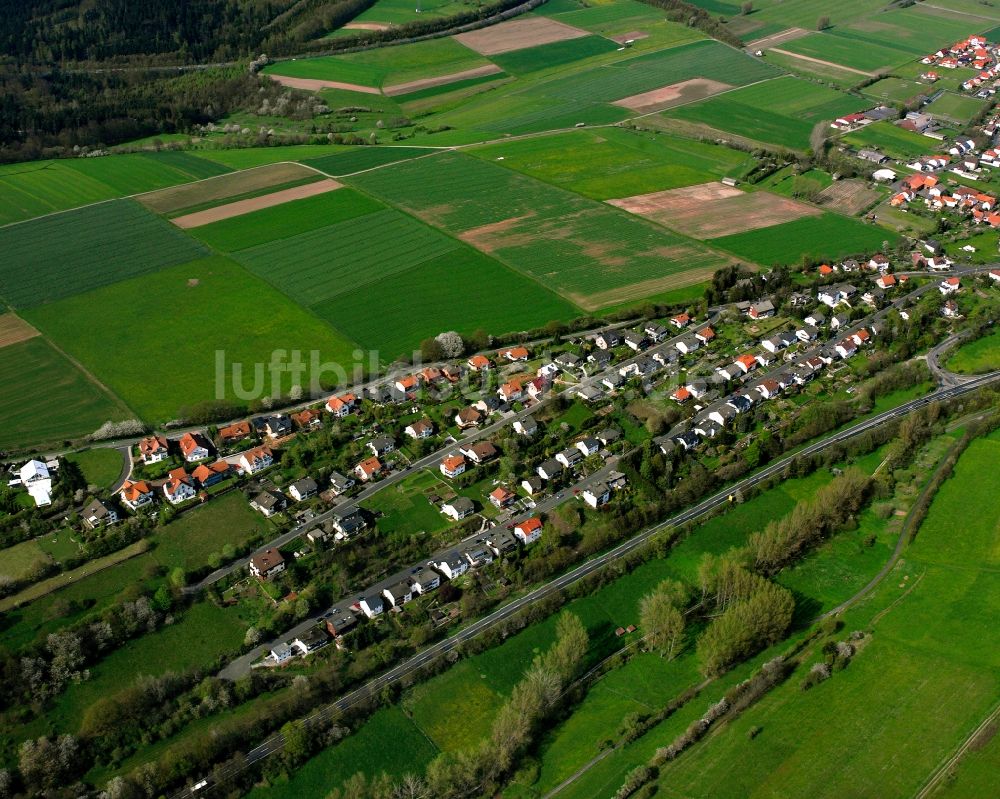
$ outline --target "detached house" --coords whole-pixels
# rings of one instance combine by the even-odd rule
[[[140,457],[146,465],[162,461],[169,457],[168,443],[165,437],[154,435],[142,439],[138,445]]]
[[[203,487],[208,487],[218,483],[233,475],[234,469],[230,464],[223,460],[220,460],[212,464],[201,464],[194,469],[191,475],[198,484]]]
[[[244,420],[224,427],[219,428],[217,435],[218,441],[224,446],[230,446],[249,437],[252,431],[250,423]]]
[[[298,480],[290,484],[288,491],[289,495],[298,502],[304,501],[316,495],[318,488],[316,481],[310,477],[306,477]]]
[[[135,511],[152,503],[153,499],[153,490],[149,484],[145,481],[136,481],[126,480],[119,493],[120,499],[123,505],[129,509]]]
[[[480,422],[482,418],[482,414],[475,408],[471,406],[458,411],[455,417],[455,423],[461,429],[465,429],[477,426]]]
[[[499,509],[502,509],[513,503],[516,499],[516,494],[502,485],[489,494],[489,499],[492,504]]]
[[[607,484],[602,482],[598,482],[586,487],[582,494],[584,501],[591,507],[596,509],[606,504],[610,501],[611,491]]]
[[[461,447],[460,452],[469,460],[478,465],[486,462],[496,457],[497,451],[493,444],[487,441],[481,441],[468,446]]]
[[[194,462],[208,458],[210,453],[207,440],[199,433],[186,433],[179,439],[178,445],[186,462]]]
[[[354,472],[359,479],[365,482],[372,480],[381,474],[384,468],[380,460],[376,457],[371,457],[362,461],[355,466]]]
[[[498,357],[503,358],[510,362],[520,362],[527,361],[530,354],[528,350],[522,346],[504,349],[498,352]]]
[[[478,354],[468,358],[467,364],[470,370],[474,372],[483,371],[487,371],[492,368],[492,363],[488,357]]]
[[[335,496],[339,496],[349,490],[355,485],[355,481],[352,477],[343,475],[338,472],[332,472],[330,476],[330,482],[332,491]]]
[[[461,455],[452,455],[444,458],[441,462],[439,467],[442,474],[450,479],[466,472],[466,463],[465,458]]]
[[[250,502],[251,507],[261,513],[266,517],[270,517],[284,510],[287,506],[287,500],[284,495],[274,489],[265,489],[255,496]]]
[[[940,293],[945,296],[956,293],[960,290],[961,286],[959,277],[950,277],[940,282],[939,287]]]
[[[773,304],[770,300],[763,300],[751,305],[748,312],[749,317],[756,320],[770,317],[775,314],[775,308]]]
[[[595,338],[595,345],[602,350],[607,350],[619,346],[622,342],[622,338],[620,334],[612,329],[598,334]]]
[[[185,471],[183,467],[179,467],[170,472],[167,481],[163,484],[162,488],[165,498],[172,504],[179,504],[195,497],[196,493],[193,480]]]
[[[86,526],[91,529],[96,529],[105,526],[109,526],[115,524],[118,520],[118,516],[117,512],[114,508],[95,498],[84,509],[81,515]]]
[[[252,575],[261,580],[268,580],[285,570],[285,562],[283,557],[277,549],[269,548],[263,552],[252,557],[249,562],[249,569]]]
[[[328,412],[339,419],[348,416],[355,408],[357,400],[356,396],[350,392],[337,397],[337,396],[328,399],[325,406]]]
[[[434,434],[434,426],[432,421],[428,417],[424,417],[419,420],[408,425],[405,429],[405,434],[410,437],[417,440],[429,437]]]
[[[384,436],[380,436],[370,441],[367,445],[374,455],[380,457],[389,454],[395,450],[395,445],[392,439]]]
[[[242,454],[239,460],[239,465],[242,471],[246,474],[253,475],[269,467],[274,463],[273,454],[269,448],[263,446],[252,449]]]
[[[537,517],[532,517],[514,526],[514,534],[523,544],[527,545],[535,542],[540,539],[543,528],[541,521]]]
[[[671,318],[670,323],[679,330],[687,326],[691,320],[690,316],[686,313],[681,313]]]
[[[319,428],[323,426],[321,410],[313,408],[305,409],[297,413],[291,414],[291,419],[300,430],[310,430]]]
[[[449,579],[453,579],[467,572],[469,568],[469,564],[467,560],[460,555],[456,550],[448,553],[440,560],[430,564]]]
[[[475,509],[473,501],[466,497],[460,496],[444,503],[441,507],[441,512],[452,519],[458,521],[467,517],[473,514]]]

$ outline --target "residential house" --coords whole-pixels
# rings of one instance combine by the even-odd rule
[[[948,318],[955,318],[959,316],[959,309],[957,303],[953,300],[950,299],[945,301],[941,309],[944,316]]]
[[[536,376],[548,379],[554,378],[561,371],[558,365],[552,362],[542,364],[536,371]]]
[[[481,354],[471,356],[467,361],[467,365],[472,372],[487,371],[492,368],[492,363],[489,358]]]
[[[350,476],[346,476],[338,472],[332,472],[330,476],[330,480],[332,491],[335,496],[341,495],[352,488],[356,484],[354,479]]]
[[[515,493],[502,485],[492,491],[489,495],[489,499],[492,504],[499,509],[505,508],[514,502],[517,498]]]
[[[832,317],[830,321],[830,326],[831,330],[836,331],[849,324],[850,320],[845,314],[837,314]]]
[[[497,391],[499,397],[505,402],[512,402],[520,400],[524,395],[524,390],[521,380],[515,379],[510,381],[503,383]]]
[[[353,613],[347,610],[340,608],[336,608],[331,611],[331,615],[326,620],[325,625],[328,633],[336,637],[343,635],[357,624],[357,616]]]
[[[608,367],[614,361],[614,354],[606,350],[596,350],[588,354],[586,361],[592,366],[591,373],[600,371]]]
[[[738,414],[738,411],[731,405],[727,403],[721,403],[712,407],[708,414],[708,418],[723,427],[730,423]]]
[[[195,497],[196,493],[193,479],[188,475],[182,466],[170,471],[167,479],[162,486],[162,490],[166,499],[172,504],[179,504]]]
[[[329,643],[330,638],[325,629],[321,627],[315,627],[296,637],[291,644],[292,648],[298,649],[303,656],[323,647]]]
[[[341,506],[332,512],[331,517],[331,523],[333,527],[337,532],[337,539],[347,539],[360,532],[366,528],[367,524],[364,517],[356,506]]]
[[[325,406],[328,412],[339,419],[347,416],[353,412],[357,403],[357,399],[355,395],[351,393],[347,393],[340,396],[331,397],[327,401]]]
[[[751,319],[757,320],[774,316],[775,312],[775,308],[773,304],[770,300],[762,300],[751,305],[748,314]]]
[[[602,445],[607,447],[619,441],[622,437],[622,432],[620,429],[613,427],[604,429],[595,434],[595,437],[601,441]]]
[[[947,296],[959,292],[961,287],[960,278],[956,277],[949,277],[939,283],[938,287],[941,294]]]
[[[501,557],[517,549],[518,543],[518,539],[510,532],[504,529],[497,527],[489,532],[486,541],[487,544],[492,550],[497,557]]]
[[[816,311],[805,317],[804,322],[809,325],[818,328],[822,327],[826,321],[825,315],[820,311]]]
[[[524,418],[516,420],[513,425],[513,429],[520,435],[527,436],[533,436],[536,434],[538,429],[537,424],[533,417],[529,416],[524,417]]]
[[[643,331],[648,338],[655,343],[661,342],[669,335],[669,331],[664,327],[656,323],[649,323],[644,327]],[[676,319],[688,316],[683,314],[678,317],[673,317]],[[689,316],[685,325],[690,321]]]
[[[747,374],[758,366],[758,360],[752,353],[745,353],[734,360],[734,365],[739,369],[742,374]]]
[[[291,419],[300,430],[306,431],[320,428],[323,424],[321,410],[314,408],[308,408],[297,413],[291,414]]]
[[[575,443],[576,448],[581,452],[584,457],[589,457],[598,453],[602,444],[600,442],[597,438],[589,437],[581,440]]]
[[[653,438],[653,443],[660,449],[661,453],[667,456],[670,456],[676,448],[677,444],[669,435],[663,435]]]
[[[709,417],[699,417],[699,420],[696,421],[693,428],[693,432],[704,439],[711,439],[717,436],[723,431],[723,427],[716,421]]]
[[[585,458],[577,447],[569,447],[556,454],[555,459],[565,467],[570,468]]]
[[[94,498],[84,509],[81,514],[84,524],[91,529],[97,529],[101,527],[113,525],[118,521],[118,513],[113,507],[101,501],[100,499]]]
[[[482,419],[482,415],[475,407],[467,407],[458,411],[455,417],[455,422],[458,427],[462,429],[478,426]]]
[[[678,329],[682,329],[690,324],[691,320],[690,316],[686,313],[681,313],[669,319],[671,324]]]
[[[685,451],[695,448],[701,443],[699,436],[693,431],[688,431],[674,437],[674,440],[683,447]]]
[[[430,564],[449,579],[454,579],[468,571],[469,565],[467,561],[456,551],[451,551],[445,555],[438,561]]]
[[[291,418],[285,414],[275,414],[265,418],[265,430],[268,437],[274,440],[286,437],[293,432],[293,424]]]
[[[627,478],[625,474],[621,472],[612,470],[608,474],[606,482],[609,488],[613,490],[620,490],[626,487],[627,483]]]
[[[716,335],[714,331],[711,327],[705,327],[695,332],[695,338],[703,344],[707,344],[716,338]]]
[[[379,476],[382,472],[384,467],[380,460],[376,457],[372,457],[359,462],[355,467],[354,471],[356,476],[364,482],[372,480]]]
[[[598,387],[588,385],[580,387],[574,392],[575,396],[588,402],[592,402],[598,400],[603,396],[601,391]]]
[[[486,396],[476,402],[473,407],[480,411],[485,416],[503,410],[507,407],[505,402],[501,401],[498,397],[492,396]]]
[[[529,496],[533,496],[541,492],[544,486],[541,476],[530,476],[522,480],[521,487]]]
[[[443,458],[439,466],[441,473],[448,478],[453,478],[466,472],[466,459],[461,455],[451,455]]]
[[[266,517],[270,517],[284,510],[287,506],[287,500],[285,496],[274,488],[266,488],[250,500],[251,507],[263,514]]]
[[[186,462],[196,462],[208,458],[210,453],[208,441],[199,433],[189,433],[184,434],[178,441],[178,445]]]
[[[607,330],[597,335],[594,340],[597,347],[602,350],[608,350],[618,346],[622,343],[622,337],[616,330]]]
[[[768,400],[772,399],[779,395],[781,391],[781,387],[779,383],[772,379],[766,379],[755,387],[757,391],[763,399]]]
[[[601,385],[605,387],[608,391],[615,391],[627,382],[625,378],[617,372],[614,372],[609,374],[601,379]]]
[[[640,352],[648,346],[649,342],[644,335],[630,331],[627,331],[623,337],[625,344],[631,349],[636,352]]]
[[[274,462],[273,455],[270,449],[264,445],[247,451],[240,456],[239,465],[242,472],[251,475],[255,474],[271,466]]]
[[[374,618],[382,614],[385,609],[384,598],[378,593],[372,592],[358,598],[358,606],[363,614],[370,619]]]
[[[607,484],[603,482],[597,482],[586,487],[582,493],[583,498],[586,504],[595,509],[608,503],[610,500],[611,491]]]
[[[216,484],[236,474],[234,467],[223,459],[211,464],[201,464],[194,469],[191,476],[201,487],[206,488]]]
[[[286,566],[284,558],[278,550],[274,548],[269,548],[264,551],[252,557],[249,562],[249,571],[255,577],[261,580],[269,580],[285,570]]]
[[[141,460],[147,465],[162,461],[169,457],[169,449],[167,440],[164,436],[154,435],[141,439],[138,444],[138,448]]]
[[[398,379],[393,383],[396,390],[406,395],[409,395],[417,391],[421,388],[422,382],[420,375],[408,375]]]
[[[390,438],[385,436],[380,436],[367,443],[368,449],[377,457],[382,457],[394,451],[395,447],[394,441]]]
[[[382,590],[382,595],[388,600],[390,607],[398,607],[409,602],[413,599],[413,591],[412,584],[407,580],[401,580]]]
[[[469,460],[478,465],[486,462],[497,456],[497,451],[493,444],[487,441],[482,441],[469,445],[460,447],[460,452]]]
[[[412,590],[416,591],[418,594],[423,595],[439,587],[440,585],[440,574],[432,569],[428,568],[418,568],[412,576],[410,580]]]
[[[122,504],[130,510],[135,511],[152,503],[153,499],[153,488],[145,481],[138,481],[126,480],[119,492],[119,496]]]
[[[818,336],[819,332],[818,328],[810,324],[807,323],[795,330],[795,334],[798,339],[803,342],[807,342],[814,341]]]
[[[511,362],[523,362],[528,360],[530,355],[529,351],[524,346],[519,346],[517,347],[507,348],[498,352],[497,356]]]
[[[700,349],[701,343],[699,339],[695,336],[686,336],[675,342],[676,349],[681,353],[686,355],[694,352]]]
[[[292,482],[288,488],[288,492],[291,497],[297,501],[304,501],[316,495],[318,488],[316,481],[310,477],[306,477]]]
[[[249,437],[252,433],[252,429],[249,421],[244,420],[230,425],[219,428],[217,434],[217,439],[222,446],[231,446]]]
[[[841,359],[846,359],[853,356],[857,352],[858,346],[853,338],[849,337],[835,344],[835,350]]]
[[[427,438],[433,435],[434,431],[434,426],[432,421],[427,416],[420,419],[407,425],[404,431],[407,436],[417,440]]]
[[[543,530],[543,526],[540,520],[536,517],[532,517],[515,525],[514,530],[514,535],[525,545],[533,543],[540,539]]]
[[[672,393],[671,397],[676,403],[682,404],[692,398],[691,392],[684,386],[679,387]]]
[[[565,469],[564,464],[558,460],[554,459],[549,459],[544,461],[538,466],[536,471],[539,477],[547,481],[553,480],[562,475]],[[578,454],[578,450],[572,450]]]
[[[271,649],[269,654],[275,663],[279,665],[289,660],[294,656],[294,652],[291,646],[286,642],[282,642],[274,645]]]
[[[574,353],[566,351],[561,353],[555,357],[554,362],[564,369],[579,369],[584,361],[579,356]]]
[[[487,565],[493,561],[493,553],[483,539],[478,539],[476,543],[461,552],[472,568],[477,568]]]

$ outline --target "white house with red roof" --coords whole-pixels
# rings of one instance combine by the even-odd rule
[[[543,526],[540,520],[535,516],[515,525],[513,532],[516,537],[525,545],[533,543],[539,540],[542,534]]]
[[[271,466],[274,462],[272,450],[265,446],[261,446],[247,451],[241,455],[238,463],[241,470],[246,474],[253,475]]]
[[[178,441],[178,445],[186,462],[195,462],[208,458],[210,453],[207,440],[199,433],[189,433],[183,435]]]

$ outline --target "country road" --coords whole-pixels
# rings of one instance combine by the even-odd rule
[[[758,472],[716,493],[692,507],[639,533],[623,543],[516,599],[432,645],[305,718],[303,722],[308,726],[334,718],[343,711],[376,696],[381,690],[527,607],[563,589],[640,547],[661,531],[692,521],[726,504],[731,494],[749,489],[779,474],[796,459],[814,454],[932,403],[958,397],[1000,380],[1000,373],[991,373],[957,386],[946,387],[870,418],[776,461]],[[249,766],[280,750],[283,745],[283,736],[278,732],[248,751],[240,767],[228,764],[206,777],[197,793],[202,796],[219,781],[224,781]],[[189,785],[174,794],[171,799],[190,799],[195,793]]]

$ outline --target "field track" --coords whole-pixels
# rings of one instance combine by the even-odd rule
[[[875,77],[875,73],[869,72],[855,68],[805,55],[778,48],[770,48],[771,51],[797,59],[819,65],[831,67],[855,74],[867,77]]]
[[[327,179],[228,204],[173,218],[171,222],[181,228],[185,229],[198,227],[289,202],[314,196],[342,188],[343,184],[331,179]]]
[[[810,31],[796,27],[765,37],[746,43],[745,47],[748,51],[772,49],[776,45],[809,35]]]

